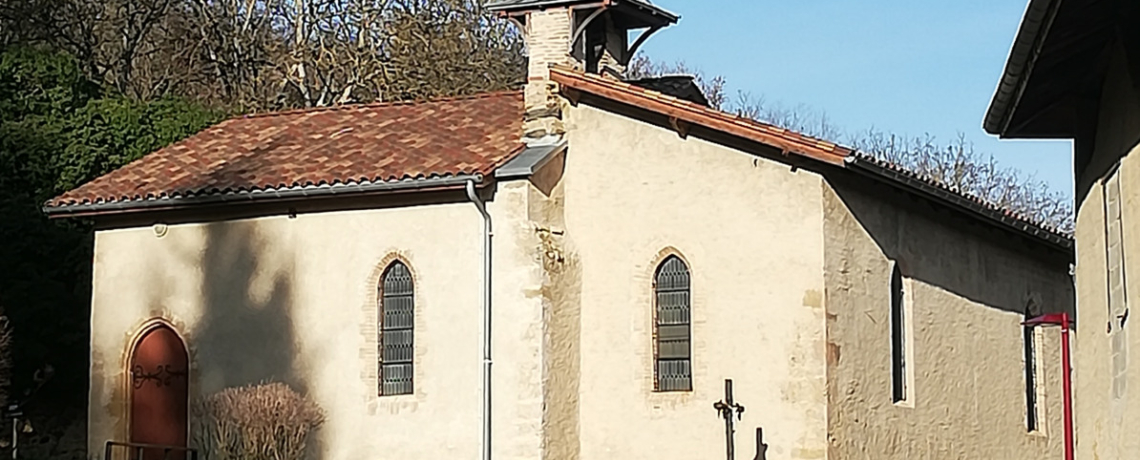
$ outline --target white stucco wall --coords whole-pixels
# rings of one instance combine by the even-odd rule
[[[283,381],[310,394],[328,412],[328,421],[315,437],[321,459],[402,458],[478,458],[481,441],[482,219],[471,203],[457,202],[451,204],[265,217],[217,223],[172,225],[161,239],[148,226],[97,231],[95,255],[89,436],[91,457],[100,458],[104,441],[128,439],[126,362],[136,334],[146,322],[162,317],[186,337],[191,356],[191,397],[267,379]],[[495,366],[496,459],[537,459],[541,441],[542,396],[541,389],[542,302],[536,294],[541,284],[540,265],[534,261],[534,230],[524,223],[526,183],[501,185],[489,207],[496,220]],[[376,397],[376,287],[386,263],[396,255],[406,261],[416,276],[415,395]]]
[[[1093,155],[1086,167],[1078,173],[1078,208],[1076,224],[1077,255],[1076,274],[1078,317],[1075,347],[1075,396],[1078,457],[1104,460],[1133,458],[1140,449],[1140,438],[1134,435],[1140,425],[1140,363],[1140,334],[1135,330],[1134,319],[1129,319],[1121,329],[1119,318],[1110,318],[1108,311],[1105,212],[1102,181],[1110,167],[1120,160],[1119,179],[1121,191],[1126,296],[1129,309],[1137,303],[1132,293],[1140,292],[1140,278],[1134,275],[1140,268],[1140,255],[1137,237],[1140,230],[1140,164],[1136,153],[1140,148],[1140,106],[1134,85],[1135,77],[1129,77],[1124,50],[1115,49],[1102,92]],[[1122,397],[1114,398],[1112,394],[1113,377],[1112,352],[1110,329],[1114,334],[1124,330],[1126,358],[1123,376],[1126,384]]]
[[[737,459],[755,455],[754,431],[762,426],[769,446],[768,458],[817,459],[826,456],[825,419],[822,208],[819,176],[692,137],[683,140],[675,132],[582,104],[566,113],[569,144],[565,172],[565,230],[581,268],[579,293],[581,309],[580,458],[586,460],[647,458],[688,460],[723,456],[725,424],[711,405],[724,397],[724,378],[734,379],[736,400],[747,407],[737,433]],[[653,275],[659,261],[673,250],[687,261],[692,274],[692,334],[693,392],[654,393],[653,389]]]
[[[948,213],[937,213],[922,203],[864,179],[837,177],[825,186],[828,353],[830,460],[881,459],[1031,459],[1062,458],[1063,450],[1060,333],[1055,327],[1038,331],[1036,339],[1038,431],[1028,431],[1022,326],[1026,304],[1032,300],[1042,312],[1073,311],[1073,292],[1064,255]],[[896,404],[892,398],[890,283],[892,261],[901,267],[906,322],[907,399]]]

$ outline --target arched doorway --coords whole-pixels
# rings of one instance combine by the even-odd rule
[[[138,341],[132,353],[130,367],[131,401],[130,416],[130,442],[135,443],[187,447],[188,409],[188,359],[186,349],[181,338],[169,327],[161,325],[148,330]],[[161,459],[163,455],[161,449],[146,453],[145,458]]]

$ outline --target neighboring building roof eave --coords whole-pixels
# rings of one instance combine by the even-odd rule
[[[42,210],[49,218],[70,217],[86,217],[128,213],[142,211],[180,209],[189,206],[247,203],[308,198],[358,195],[370,193],[405,191],[417,191],[429,189],[444,189],[464,186],[467,182],[484,183],[484,177],[480,174],[461,174],[445,177],[416,178],[372,183],[347,183],[304,186],[279,189],[239,191],[181,196],[73,204],[58,206],[45,205]]]
[[[1016,109],[1050,27],[1063,0],[1030,0],[1008,57],[1003,73],[986,114],[983,127],[990,134],[1005,137],[1012,117]]]

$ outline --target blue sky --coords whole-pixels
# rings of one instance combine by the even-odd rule
[[[999,140],[981,130],[982,119],[1002,71],[1006,57],[1028,0],[957,0],[951,1],[873,0],[653,0],[656,4],[681,15],[681,23],[656,34],[641,49],[655,60],[671,62],[681,60],[707,74],[726,76],[731,93],[743,90],[785,107],[806,106],[825,113],[832,122],[848,132],[872,128],[910,136],[929,134],[946,143],[963,133],[979,152],[992,153],[1001,163],[1037,177],[1071,196],[1071,142],[1062,141]]]

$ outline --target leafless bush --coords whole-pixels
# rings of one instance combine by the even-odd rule
[[[1073,230],[1073,204],[1066,193],[1050,189],[1047,183],[1012,168],[1000,166],[993,156],[977,152],[972,144],[961,134],[952,143],[939,144],[932,135],[908,138],[871,129],[852,137],[851,145],[860,151],[935,180],[955,190],[976,196],[990,203],[1070,234]]]
[[[266,383],[222,390],[202,399],[193,406],[195,443],[207,457],[222,460],[298,460],[303,459],[309,435],[324,422],[324,413],[316,403],[282,383]]]

